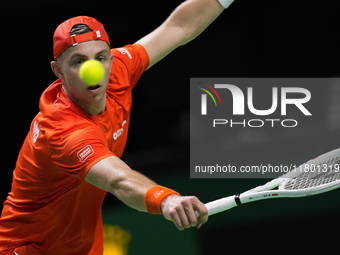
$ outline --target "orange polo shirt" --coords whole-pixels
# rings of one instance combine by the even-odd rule
[[[33,119],[30,129],[19,154],[16,166],[13,173],[12,188],[4,204],[0,220],[0,254],[4,255],[16,253],[20,255],[31,254],[65,255],[86,254],[103,254],[103,236],[101,208],[106,192],[84,181],[87,171],[96,163],[104,158],[114,155],[121,157],[126,143],[129,123],[131,104],[131,92],[141,75],[147,68],[149,61],[147,53],[141,45],[136,44],[112,50],[114,57],[107,93],[106,110],[103,114],[96,116],[88,114],[71,100],[63,90],[61,81],[57,80],[46,89],[41,96],[38,115]]]

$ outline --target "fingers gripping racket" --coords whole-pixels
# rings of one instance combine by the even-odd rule
[[[228,210],[239,205],[250,202],[273,198],[294,198],[314,195],[330,191],[340,187],[340,149],[336,149],[322,155],[303,164],[289,172],[261,186],[259,186],[243,193],[234,195],[210,202],[204,205],[208,208],[208,214],[211,215]],[[199,216],[198,211],[195,215]]]

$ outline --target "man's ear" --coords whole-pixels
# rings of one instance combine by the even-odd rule
[[[51,68],[54,73],[57,77],[61,79],[62,77],[63,79],[63,75],[60,65],[61,64],[56,61],[52,61],[51,64]]]
[[[112,52],[110,55],[110,60],[111,62],[110,67],[110,71],[112,67],[114,54]]]

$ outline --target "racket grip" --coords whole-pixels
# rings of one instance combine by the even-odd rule
[[[220,212],[225,211],[237,206],[237,204],[235,200],[235,196],[231,196],[227,197],[210,202],[205,204],[205,205],[208,210],[208,214],[209,216]],[[196,211],[195,212],[197,217],[199,217],[200,214]]]

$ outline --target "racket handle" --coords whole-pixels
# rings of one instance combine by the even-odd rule
[[[235,196],[231,196],[227,197],[210,202],[205,204],[205,205],[208,210],[208,214],[209,216],[220,212],[225,211],[237,206],[237,204],[235,200]],[[197,217],[199,217],[200,214],[196,211],[195,212]]]

